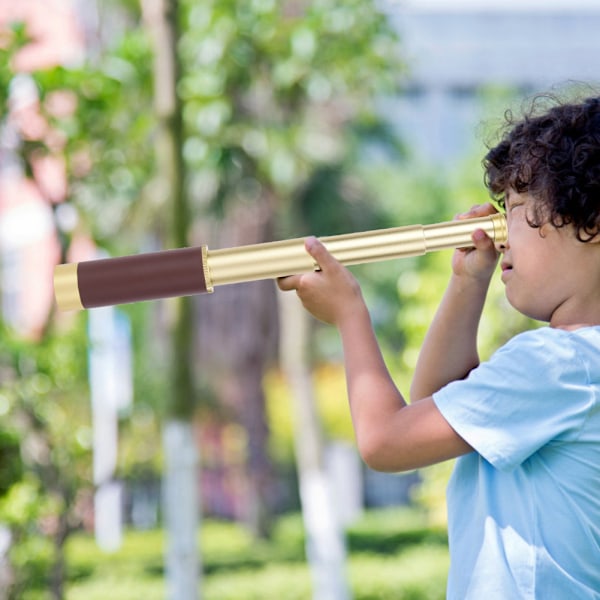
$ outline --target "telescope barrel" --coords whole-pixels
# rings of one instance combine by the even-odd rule
[[[303,238],[209,251],[206,246],[186,248],[60,265],[55,268],[54,285],[57,304],[61,310],[76,310],[177,296],[183,296],[212,292],[215,286],[274,278],[318,270],[319,266],[305,250]],[[368,231],[320,238],[332,255],[344,265],[350,265],[421,255],[440,249],[472,247],[472,233],[482,228],[498,246],[507,239],[506,219],[501,213],[484,217],[452,221],[425,226],[417,225]]]

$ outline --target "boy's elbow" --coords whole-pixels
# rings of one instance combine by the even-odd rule
[[[409,389],[409,395],[410,403],[413,403],[424,398],[432,395],[438,389],[432,389],[431,385],[425,382],[421,382],[420,380],[413,379],[413,380]]]
[[[409,393],[409,398],[411,403],[421,398],[422,396],[419,388],[414,383],[410,386]]]
[[[397,451],[393,452],[388,443],[379,435],[375,434],[367,435],[357,436],[357,443],[360,456],[367,466],[373,470],[383,472],[397,472],[411,468],[403,466],[401,458]]]

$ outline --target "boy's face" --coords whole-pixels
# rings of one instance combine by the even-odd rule
[[[572,228],[568,226],[557,228],[547,222],[540,227],[532,227],[527,221],[533,217],[534,198],[528,194],[519,194],[511,190],[506,197],[506,208],[508,228],[508,240],[503,251],[502,276],[508,300],[517,310],[534,319],[550,322],[551,326],[562,327],[576,325],[600,323],[600,244],[595,241],[584,243],[577,240]]]

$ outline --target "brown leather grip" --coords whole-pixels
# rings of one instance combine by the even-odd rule
[[[89,308],[171,297],[192,295],[207,292],[207,283],[205,279],[204,251],[202,247],[192,247],[137,255],[96,260],[78,263],[77,278],[81,303],[84,308]]]

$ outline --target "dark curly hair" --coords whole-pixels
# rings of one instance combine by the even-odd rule
[[[580,102],[562,103],[557,99],[549,96],[539,96],[534,99],[528,112],[519,120],[515,120],[511,110],[505,114],[507,128],[500,142],[489,150],[483,161],[485,172],[485,183],[494,199],[503,207],[506,193],[511,189],[519,193],[529,193],[536,201],[534,213],[530,218],[530,226],[539,227],[547,221],[556,227],[572,225],[579,240],[585,242],[593,238],[600,229],[600,96],[590,97]],[[551,102],[551,107],[547,108],[547,100]]]

